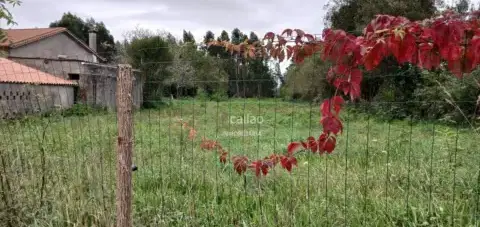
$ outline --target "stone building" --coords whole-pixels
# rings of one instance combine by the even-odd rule
[[[117,69],[116,65],[107,64],[104,59],[96,52],[96,33],[92,31],[89,35],[89,43],[88,45],[79,39],[65,28],[58,28],[5,29],[8,40],[0,44],[0,48],[8,54],[7,58],[18,63],[34,68],[62,79],[75,82],[78,86],[74,87],[74,93],[73,97],[74,103],[85,103],[93,106],[106,107],[113,110],[116,106],[115,97]],[[142,75],[138,70],[134,70],[134,91],[133,98],[135,107],[138,108],[143,104],[143,91],[144,79]]]
[[[33,113],[40,113],[49,111],[55,109],[64,109],[73,106],[73,97],[74,89],[77,85],[76,81],[71,81],[59,78],[31,67],[26,66],[4,58],[0,58],[0,118],[12,118],[23,115]]]

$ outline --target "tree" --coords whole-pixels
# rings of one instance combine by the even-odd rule
[[[224,30],[222,30],[221,34],[219,38],[220,38],[220,41],[228,41],[226,42],[230,41],[230,39],[228,33]]]
[[[435,0],[421,0],[417,1],[413,0],[398,2],[386,0],[338,0],[332,5],[327,5],[328,9],[325,19],[327,26],[336,29],[340,29],[358,36],[362,34],[362,30],[371,20],[376,14],[386,14],[394,16],[403,16],[413,21],[420,20],[431,17],[436,11]]]
[[[470,7],[470,1],[468,0],[461,0],[456,4],[455,9],[458,13],[464,13],[468,12],[468,11]]]
[[[183,42],[186,43],[195,43],[195,39],[193,35],[190,31],[186,32],[187,31],[183,30]]]
[[[89,32],[92,30],[96,31],[97,35],[97,51],[99,55],[103,57],[109,62],[113,62],[116,58],[116,47],[114,39],[109,30],[108,30],[103,22],[97,22],[92,18],[88,18],[85,20],[70,12],[66,12],[68,13],[64,13],[61,19],[50,23],[49,27],[65,27],[77,37],[84,42],[88,44],[89,42]]]
[[[164,81],[171,77],[171,72],[167,68],[171,65],[174,58],[173,54],[170,51],[170,43],[167,34],[160,35],[145,29],[141,29],[137,28],[137,29],[128,33],[124,42],[125,51],[128,56],[128,63],[132,65],[133,68],[140,69],[146,77],[143,94],[144,102],[144,107],[152,107],[156,106],[156,101],[160,101],[165,92]]]
[[[210,31],[207,31],[204,37],[203,43],[206,44],[210,42],[215,40],[215,36],[213,32],[209,30]]]
[[[261,171],[265,176],[273,166],[280,161],[282,167],[290,171],[297,161],[294,155],[301,150],[306,150],[315,153],[331,153],[335,150],[337,137],[341,135],[343,130],[343,125],[340,114],[345,103],[349,101],[358,102],[361,96],[361,85],[363,78],[362,68],[368,71],[375,70],[385,58],[393,58],[401,65],[415,65],[424,70],[435,70],[445,67],[457,78],[462,78],[469,75],[480,63],[480,12],[457,14],[451,11],[445,11],[439,16],[430,19],[428,24],[417,21],[413,22],[404,17],[387,15],[377,15],[365,28],[362,36],[353,36],[340,29],[324,29],[323,34],[323,40],[316,40],[313,36],[299,29],[285,29],[279,36],[272,32],[265,33],[263,46],[251,46],[243,44],[243,49],[234,43],[213,42],[209,45],[221,45],[234,52],[250,58],[267,57],[280,61],[292,59],[296,64],[303,64],[306,57],[320,54],[322,60],[332,63],[325,80],[335,88],[335,96],[323,100],[320,106],[321,117],[320,122],[324,130],[318,138],[311,136],[305,141],[290,142],[287,147],[287,153],[283,155],[272,154],[266,158],[252,161],[246,156],[235,156],[231,158],[235,170],[240,174],[244,173],[248,167],[252,167],[258,177]],[[256,55],[250,55],[249,52],[252,47],[256,48]],[[220,152],[220,160],[226,160],[224,153]]]

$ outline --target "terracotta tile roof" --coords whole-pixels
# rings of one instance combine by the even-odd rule
[[[1,43],[0,42],[0,46],[9,47],[13,48],[31,43],[60,33],[66,31],[66,29],[62,27],[58,27],[54,28],[44,28],[22,29],[8,29],[3,31],[7,34],[8,39]]]
[[[73,81],[66,80],[52,75],[38,70],[4,58],[0,58],[0,83],[16,83],[33,84],[56,85],[77,85],[77,83]]]
[[[0,47],[16,48],[25,45],[56,35],[60,33],[64,32],[86,49],[97,56],[100,60],[106,60],[97,53],[97,52],[92,49],[84,42],[77,37],[67,29],[63,27],[56,27],[54,28],[41,28],[19,29],[8,29],[2,30],[7,34],[8,39],[0,43]]]

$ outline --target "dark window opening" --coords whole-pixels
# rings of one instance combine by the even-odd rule
[[[68,79],[71,80],[79,80],[80,79],[80,75],[78,74],[68,74]]]
[[[77,104],[78,103],[79,93],[79,89],[78,87],[74,87],[73,89],[74,95],[74,104]]]

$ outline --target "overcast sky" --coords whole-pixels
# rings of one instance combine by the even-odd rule
[[[81,1],[75,0],[23,0],[23,4],[11,10],[18,25],[11,28],[48,27],[50,22],[60,19],[63,13],[69,11],[78,15],[83,18],[92,17],[98,21],[103,21],[114,36],[116,40],[122,39],[125,31],[133,30],[136,26],[153,30],[164,30],[170,32],[176,36],[181,37],[183,29],[193,33],[197,41],[201,41],[206,31],[211,29],[217,37],[224,28],[229,33],[237,26],[242,32],[247,33],[254,31],[261,37],[268,31],[280,33],[285,28],[300,28],[308,32],[320,34],[324,26],[323,19],[325,15],[324,7],[328,0],[313,0],[303,1],[301,6],[295,6],[296,1],[288,0],[159,0],[85,0]]]

